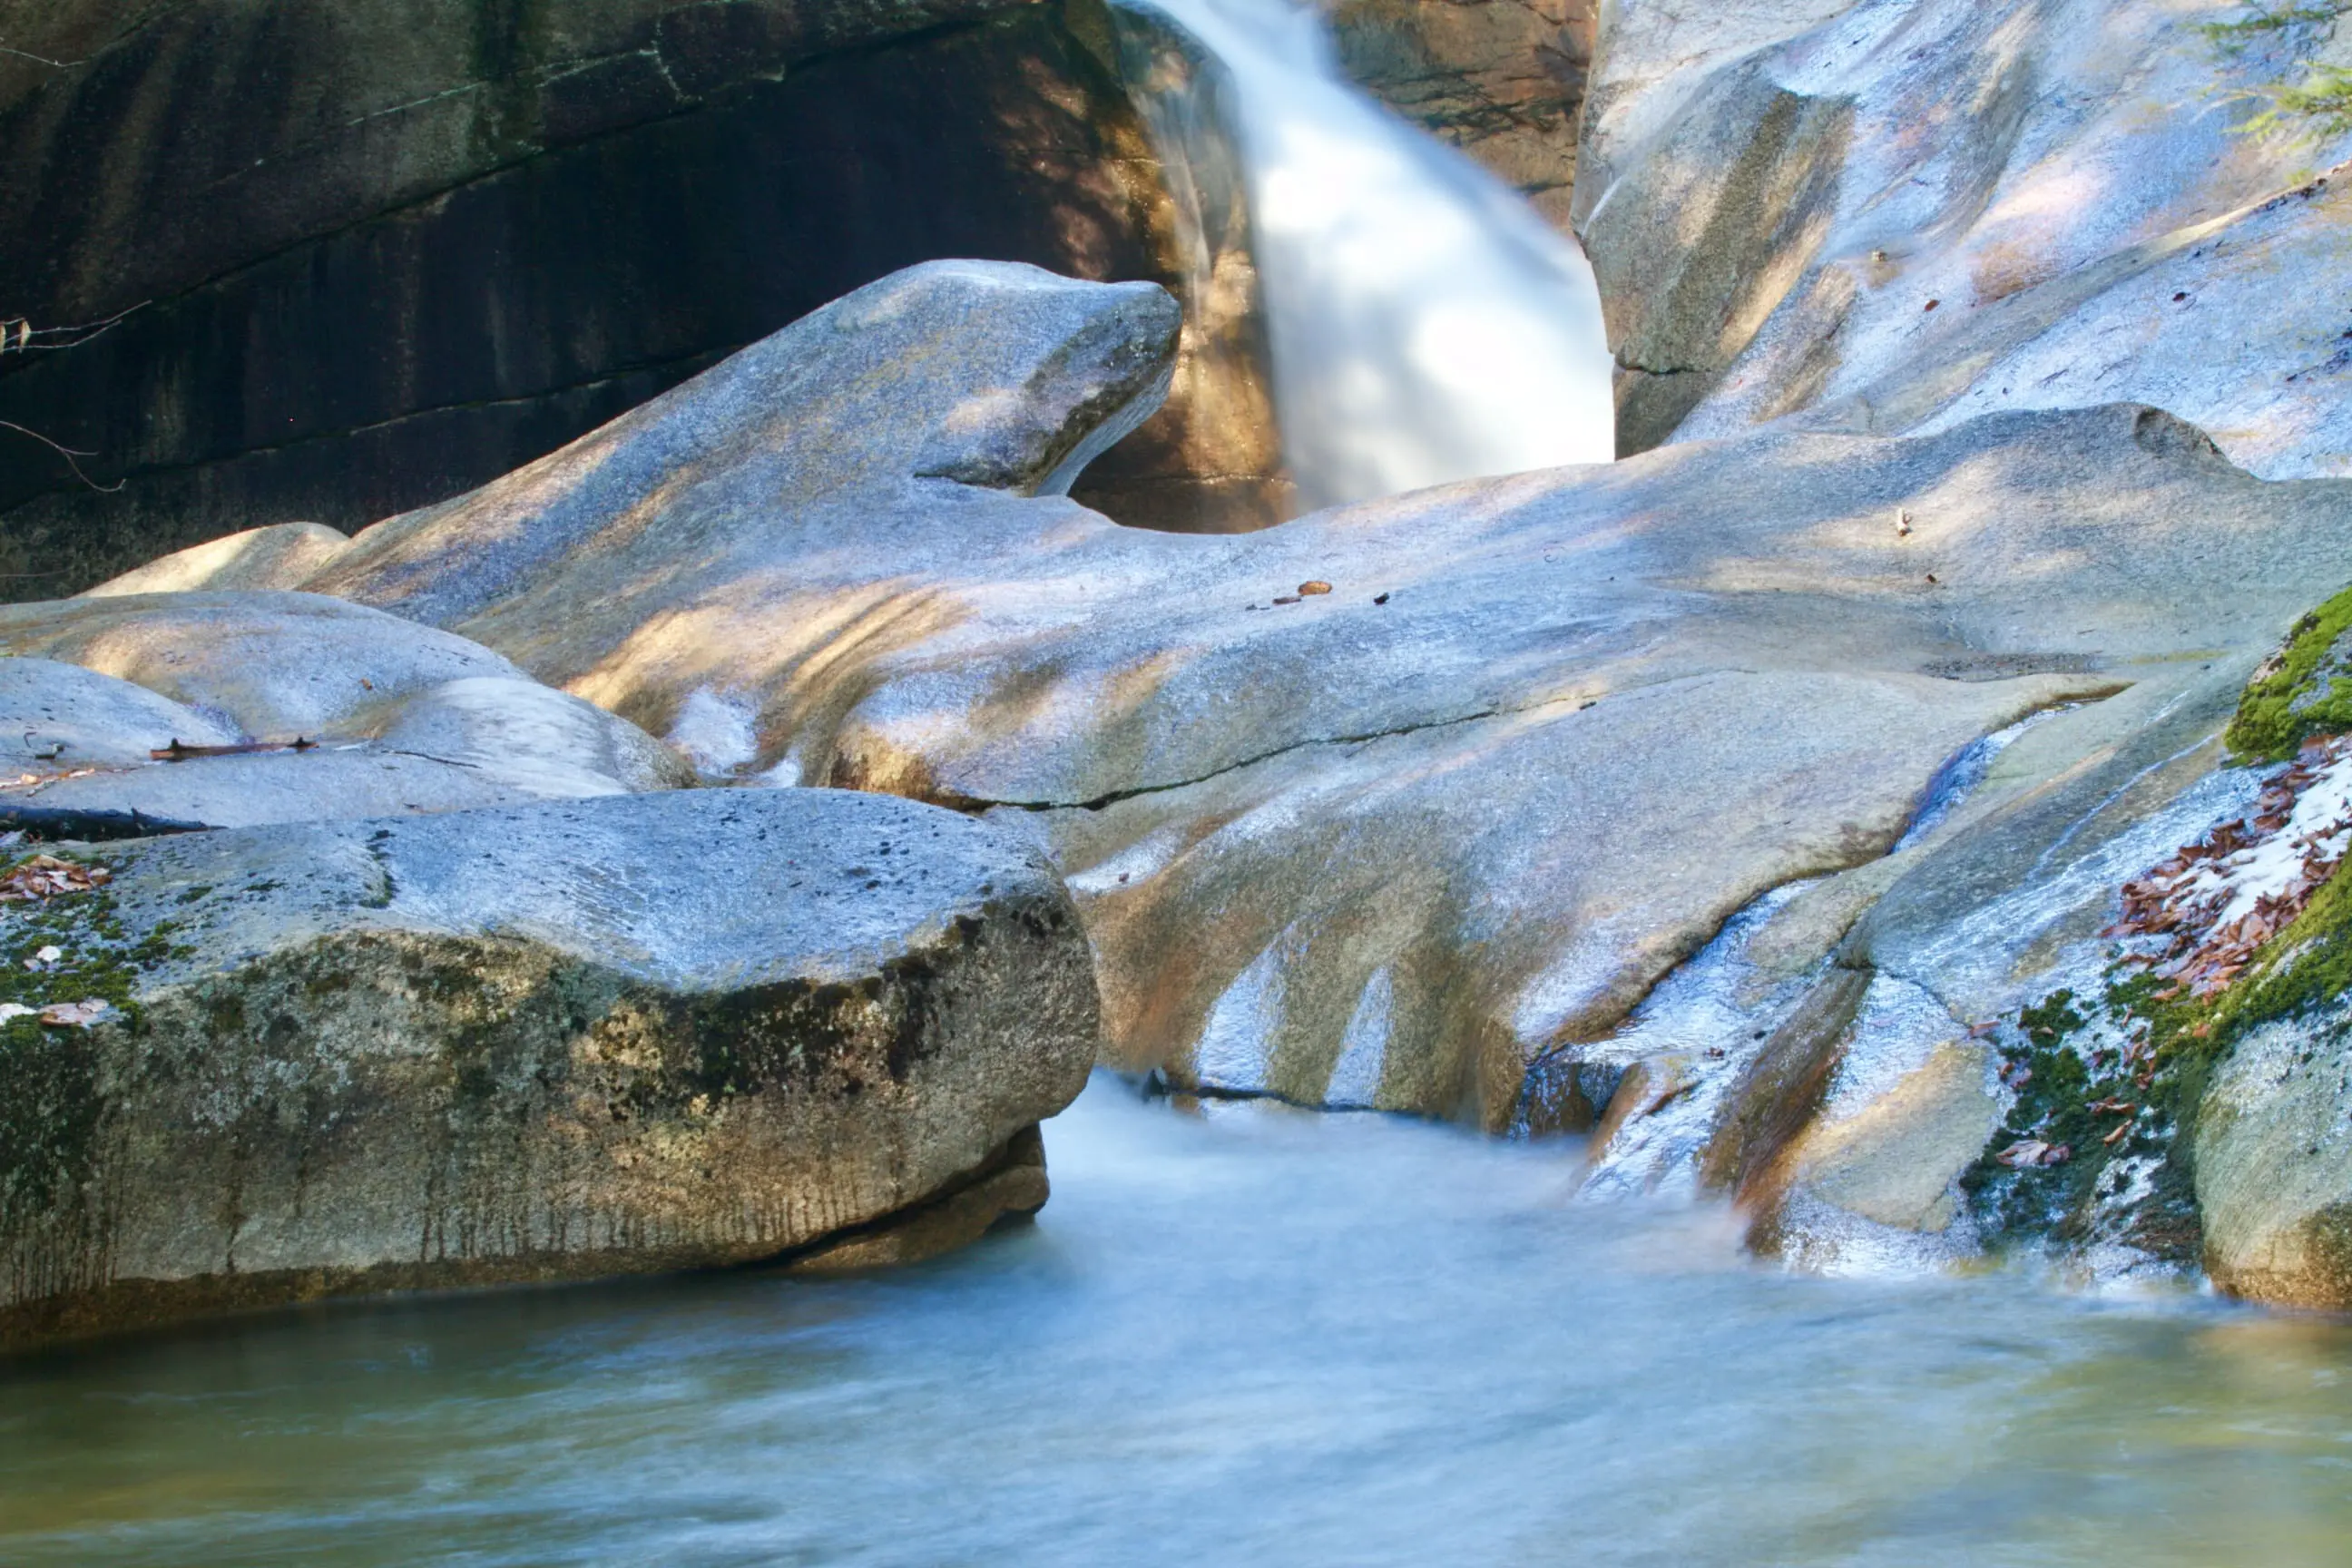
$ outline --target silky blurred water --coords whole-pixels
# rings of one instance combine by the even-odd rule
[[[1743,1258],[1715,1210],[1570,1202],[1573,1147],[1507,1145],[1411,1122],[1247,1107],[1192,1118],[1102,1080],[1047,1132],[1056,1195],[1037,1224],[915,1271],[829,1283],[744,1273],[614,1287],[340,1305],[0,1365],[0,1563],[27,1564],[2310,1564],[2352,1563],[2352,1326],[2172,1298],[2090,1300],[2013,1274],[1889,1281],[1799,1278]]]

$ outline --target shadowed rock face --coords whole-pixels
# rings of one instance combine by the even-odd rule
[[[1577,192],[1578,229],[1597,268],[1620,362],[1622,449],[1733,434],[1785,416],[1822,427],[1884,433],[1937,431],[1986,412],[2136,400],[2162,407],[2210,432],[2233,460],[2269,479],[2343,473],[2352,441],[2341,333],[2343,181],[2305,183],[2352,146],[2233,136],[2263,86],[2300,78],[2305,58],[2338,58],[2352,43],[2294,28],[2224,55],[2196,29],[2235,12],[2139,0],[2042,0],[2002,7],[1956,0],[1854,6],[1844,0],[1783,0],[1693,7],[1659,0],[1627,0],[1607,10],[1590,94]]]
[[[1466,5],[1454,0],[1321,0],[1343,70],[1390,107],[1462,149],[1527,195],[1545,216],[1563,229],[1569,226],[1578,160],[1578,137],[1599,7],[1592,0],[1490,0]]]
[[[1076,1097],[1095,1055],[1096,1004],[1083,934],[1052,871],[1015,842],[952,814],[902,801],[818,791],[691,791],[421,819],[213,833],[89,852],[114,867],[110,889],[59,898],[41,918],[69,922],[74,900],[105,900],[117,934],[64,933],[71,964],[113,963],[119,1012],[85,1031],[9,1022],[11,1063],[0,1094],[0,1345],[357,1290],[572,1279],[761,1260],[834,1245],[832,1267],[920,1256],[1044,1201],[1034,1124]]]
[[[880,0],[852,5],[787,0],[603,0],[541,6],[487,0],[207,0],[157,9],[77,0],[13,16],[0,69],[0,316],[37,329],[32,352],[0,355],[0,416],[77,449],[100,494],[34,439],[0,430],[0,567],[7,597],[57,596],[172,549],[249,527],[300,518],[346,529],[467,490],[541,455],[825,302],[898,268],[947,254],[1004,257],[1096,278],[1173,278],[1164,193],[1118,79],[1108,21],[1092,0]],[[1185,487],[1194,475],[1244,481],[1256,472],[1217,413],[1256,368],[1226,356],[1202,363],[1164,417],[1097,476],[1148,522],[1214,526],[1216,507]],[[137,308],[101,335],[68,331]]]

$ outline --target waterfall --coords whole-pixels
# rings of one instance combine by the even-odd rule
[[[1175,92],[1138,83],[1138,96],[1181,211],[1197,199],[1195,162],[1211,129],[1230,134],[1239,162],[1270,350],[1274,400],[1286,460],[1306,507],[1321,507],[1460,479],[1614,458],[1612,370],[1593,271],[1574,240],[1554,230],[1517,195],[1466,156],[1395,117],[1339,75],[1319,16],[1292,0],[1118,0],[1124,8],[1173,24],[1214,62]]]

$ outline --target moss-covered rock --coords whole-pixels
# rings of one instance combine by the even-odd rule
[[[2279,650],[2256,672],[2244,692],[2224,740],[2232,752],[2249,760],[2288,760],[2307,739],[2352,731],[2352,588],[2348,588],[2299,620]]]

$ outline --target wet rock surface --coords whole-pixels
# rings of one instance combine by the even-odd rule
[[[1,1026],[0,1343],[18,1344],[204,1312],[358,1291],[583,1278],[787,1258],[835,1239],[830,1267],[907,1258],[955,1243],[1045,1197],[1034,1124],[1075,1097],[1095,1056],[1096,998],[1084,938],[1058,881],[1038,858],[982,825],[915,803],[835,792],[708,790],[404,820],[211,833],[71,853],[112,879],[7,915],[9,985],[90,994],[96,1005],[84,1024],[46,1025],[19,1006]]]
[[[1580,130],[1599,8],[1591,0],[1510,0],[1466,5],[1447,0],[1324,0],[1341,68],[1389,106],[1467,152],[1523,194],[1556,226],[1569,226]]]

